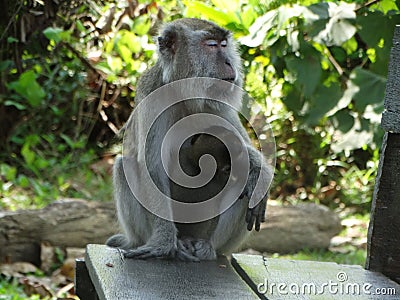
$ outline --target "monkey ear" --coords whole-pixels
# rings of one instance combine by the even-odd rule
[[[176,31],[172,30],[167,30],[165,31],[164,31],[162,36],[158,37],[158,44],[160,53],[165,54],[170,54],[174,55],[176,51],[177,34]]]

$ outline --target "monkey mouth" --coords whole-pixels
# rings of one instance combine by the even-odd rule
[[[222,80],[232,83],[234,83],[236,78],[232,77],[234,78],[222,78]]]

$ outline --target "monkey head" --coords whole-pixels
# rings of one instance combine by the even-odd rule
[[[216,25],[208,21],[197,19],[179,19],[165,25],[157,41],[158,41],[159,62],[162,64],[162,77],[165,84],[179,79],[197,77],[210,77],[225,80],[239,86],[242,86],[242,71],[240,57],[237,52],[237,46],[232,36],[231,32]]]

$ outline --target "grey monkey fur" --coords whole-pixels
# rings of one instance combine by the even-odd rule
[[[246,131],[242,125],[236,111],[228,109],[223,111],[219,105],[203,101],[202,105],[189,105],[181,104],[161,115],[146,149],[156,149],[169,127],[182,117],[199,112],[208,112],[221,116],[236,128],[244,142],[250,161],[250,169],[247,183],[240,199],[219,216],[204,222],[189,224],[181,224],[165,220],[152,214],[141,205],[130,190],[123,168],[123,157],[116,158],[113,173],[114,194],[118,218],[124,234],[113,235],[105,243],[112,247],[118,247],[125,250],[125,258],[173,258],[192,261],[215,259],[218,254],[228,254],[237,248],[255,224],[257,230],[264,217],[267,196],[265,192],[256,196],[263,201],[253,208],[247,206],[259,176],[267,186],[272,178],[272,169],[268,166],[262,173],[260,165],[267,165],[262,154],[253,147]],[[241,65],[235,42],[228,31],[210,22],[197,19],[180,19],[165,25],[158,39],[158,48],[159,58],[155,65],[146,71],[138,81],[135,102],[138,103],[158,88],[168,83],[185,78],[200,77],[210,77],[226,80],[238,86],[242,85]],[[139,185],[146,190],[146,183],[140,183],[142,169],[146,168],[145,161],[135,146],[147,142],[141,134],[141,127],[149,118],[144,112],[127,123],[135,134],[129,150],[134,158],[132,164]],[[148,155],[147,167],[157,185],[164,193],[182,201],[187,198],[180,188],[173,185],[166,175],[158,170],[161,166],[157,150],[151,151]],[[196,151],[203,151],[204,147],[214,148],[213,154],[223,163],[217,167],[217,172],[224,172],[229,165],[226,150],[215,145],[215,140],[201,135],[189,148],[188,152],[181,157],[190,161],[183,165],[194,171],[195,167],[190,160],[196,161]],[[220,188],[224,180],[218,179],[211,183],[211,189]],[[191,195],[191,201],[202,201],[195,195]]]

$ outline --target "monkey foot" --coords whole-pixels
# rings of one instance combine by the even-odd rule
[[[167,248],[158,246],[150,245],[144,245],[139,247],[135,249],[132,249],[125,251],[124,256],[126,258],[147,259],[152,258],[167,259],[171,259],[176,258],[183,261],[192,261],[196,262],[200,259],[192,255],[187,251],[187,249],[178,243],[178,247]]]
[[[216,252],[210,242],[206,240],[202,239],[196,239],[188,237],[181,240],[177,243],[181,243],[185,249],[200,260],[215,260],[217,256]]]

